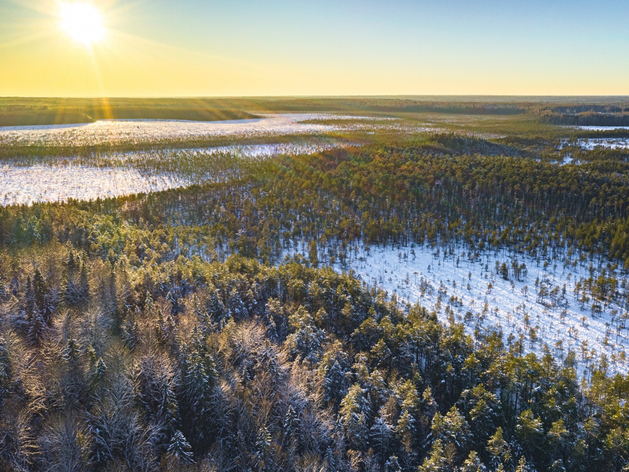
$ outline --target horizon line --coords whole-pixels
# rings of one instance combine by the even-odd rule
[[[450,98],[518,98],[541,99],[572,98],[580,99],[589,98],[629,99],[629,95],[602,95],[598,94],[584,95],[570,95],[550,94],[546,95],[520,94],[359,94],[355,95],[349,94],[323,94],[305,95],[297,94],[293,95],[166,95],[154,96],[128,95],[111,96],[83,95],[70,96],[50,95],[0,95],[0,100],[7,99],[156,99],[271,99],[288,99],[292,98],[309,99],[369,98],[390,98],[394,99],[423,98],[437,98],[441,97]]]

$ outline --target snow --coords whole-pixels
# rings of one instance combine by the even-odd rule
[[[257,119],[203,122],[197,121],[153,120],[103,120],[88,124],[9,127],[0,127],[0,142],[4,145],[33,145],[75,147],[90,145],[115,144],[133,144],[204,138],[219,138],[232,137],[241,139],[265,136],[310,135],[325,133],[350,128],[354,125],[349,121],[361,121],[369,123],[377,119],[372,117],[306,113],[297,114],[269,114]],[[348,125],[312,123],[305,122],[335,120],[348,121]]]
[[[173,176],[147,175],[133,168],[104,168],[84,166],[61,166],[39,165],[25,167],[9,165],[2,165],[0,169],[0,205],[24,204],[29,205],[35,202],[49,202],[66,201],[70,199],[92,200],[98,198],[115,197],[135,193],[158,191],[188,185],[188,181]]]
[[[178,160],[189,156],[200,157],[205,156],[209,157],[221,154],[227,154],[245,158],[261,159],[283,155],[307,155],[332,149],[344,145],[339,142],[316,142],[312,143],[302,142],[293,142],[291,143],[279,143],[219,146],[189,149],[173,149],[146,151],[116,152],[103,153],[98,156],[100,160],[124,164],[139,162],[145,163],[151,161]]]
[[[552,354],[560,361],[571,349],[576,353],[581,375],[587,374],[587,368],[604,354],[609,364],[609,372],[629,373],[629,363],[622,354],[629,348],[629,339],[626,327],[627,307],[616,301],[610,303],[594,302],[591,297],[586,301],[580,302],[575,290],[577,283],[593,274],[596,279],[607,261],[595,261],[592,269],[590,260],[571,260],[563,255],[545,259],[505,251],[472,253],[464,246],[450,246],[446,257],[443,251],[425,246],[411,247],[392,247],[372,246],[368,249],[361,247],[350,253],[346,264],[335,263],[334,268],[339,271],[352,270],[369,286],[376,284],[391,294],[395,292],[400,299],[413,303],[418,302],[430,310],[435,310],[441,320],[447,323],[451,320],[463,323],[471,335],[477,327],[483,330],[502,329],[505,344],[511,334],[516,342],[522,336],[524,351],[543,355],[543,345],[547,344]],[[514,278],[511,263],[517,259],[517,264],[525,264],[528,272],[519,282]],[[506,262],[509,272],[509,280],[505,280],[496,269],[496,263]],[[542,286],[550,293],[540,298],[539,293]],[[626,288],[620,288],[621,298],[626,299]],[[620,280],[622,274],[614,273]],[[451,308],[453,317],[447,314]],[[565,284],[565,295],[561,295]]]
[[[587,150],[593,150],[597,148],[612,149],[629,149],[629,138],[589,138],[585,139],[580,139],[577,141],[579,146]]]
[[[179,168],[180,164],[190,158],[209,157],[222,153],[248,158],[261,159],[284,154],[291,155],[316,153],[341,145],[338,143],[321,142],[323,143],[288,143],[226,146],[194,149],[190,150],[157,150],[153,151],[104,153],[91,158],[55,158],[44,160],[43,164],[27,165],[18,161],[0,165],[0,206],[6,205],[64,201],[71,199],[88,200],[159,191],[188,186],[197,183],[215,182],[219,180],[224,180],[225,176],[212,175],[203,169],[185,175]],[[152,163],[172,163],[170,172],[156,172],[152,170]]]
[[[629,129],[629,126],[576,126],[574,127],[581,130],[590,131],[605,131],[612,130]]]

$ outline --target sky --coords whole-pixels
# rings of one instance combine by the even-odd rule
[[[629,0],[586,1],[582,0],[387,0],[229,0],[91,0],[102,13],[106,33],[102,41],[87,46],[69,36],[59,25],[60,0],[0,0],[0,96],[114,96],[118,97],[352,95],[629,95]]]

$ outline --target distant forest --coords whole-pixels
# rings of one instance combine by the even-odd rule
[[[124,98],[98,99],[62,98],[0,98],[0,126],[88,123],[103,119],[165,119],[210,121],[252,118],[258,113],[291,113],[320,111],[325,112],[333,111],[342,113],[413,114],[492,115],[526,115],[542,123],[565,125],[629,126],[629,100],[624,99],[596,98],[583,99],[566,97],[558,97],[552,100],[532,97],[487,97],[485,101],[468,97],[405,97],[299,98],[253,98],[130,99]]]
[[[0,126],[16,126],[58,124],[89,123],[104,119],[154,119],[211,121],[255,118],[251,114],[232,107],[225,101],[202,99],[188,100],[170,99],[64,99],[44,98],[40,99],[0,98]]]

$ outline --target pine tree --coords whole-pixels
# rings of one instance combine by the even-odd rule
[[[485,466],[481,461],[476,451],[471,451],[468,457],[459,469],[459,472],[484,472],[487,470]]]
[[[191,465],[195,463],[193,454],[192,454],[190,445],[183,434],[180,430],[176,430],[173,435],[167,450],[167,454],[171,465]]]
[[[531,472],[531,470],[528,466],[526,460],[524,456],[522,456],[515,470],[515,472]]]
[[[298,440],[299,436],[299,430],[300,424],[299,417],[292,405],[289,405],[285,418],[284,423],[284,435],[286,439],[286,442],[289,448],[294,451],[297,447]]]
[[[73,275],[77,268],[77,263],[75,259],[74,255],[72,251],[70,251],[67,259],[65,264],[68,272],[68,275],[71,276]]]
[[[210,288],[210,294],[207,303],[207,309],[208,313],[214,322],[215,321],[219,325],[219,329],[223,327],[227,320],[227,313],[224,305],[219,298],[217,290]]]
[[[214,407],[214,391],[218,377],[214,360],[208,351],[203,333],[195,329],[192,336],[193,340],[184,360],[183,367],[182,396],[181,413],[184,429],[191,441],[194,451],[198,453],[205,452],[212,442],[212,434],[215,428]]]
[[[75,308],[80,308],[85,306],[90,300],[90,290],[86,265],[83,261],[80,266],[80,274],[78,284],[76,281],[76,264],[74,261],[72,264],[73,269],[68,271],[66,278],[65,286],[63,292],[63,299],[68,306]]]
[[[381,460],[387,459],[391,451],[391,444],[394,434],[394,428],[388,421],[385,413],[381,410],[380,415],[375,420],[373,425],[370,430],[370,441]]]
[[[82,369],[80,346],[74,338],[69,338],[62,352],[62,357],[64,362],[65,370],[63,384],[63,391],[66,402],[70,405],[76,405],[83,400],[86,385],[84,373]]]
[[[126,323],[124,327],[122,337],[125,343],[129,349],[134,350],[137,345],[140,341],[140,328],[138,322],[130,319]]]
[[[82,263],[81,268],[79,283],[80,304],[84,305],[88,303],[90,299],[90,288],[88,278],[87,269],[85,263]]]
[[[325,370],[323,381],[326,401],[337,403],[343,398],[347,391],[347,380],[346,371],[338,360],[334,359],[333,363],[329,368]]]
[[[505,465],[511,458],[511,452],[508,444],[503,437],[503,431],[500,426],[489,440],[487,446],[487,450],[492,459],[492,464],[497,467],[499,464]]]
[[[67,342],[62,354],[63,358],[71,369],[75,369],[78,368],[80,353],[80,347],[74,338],[70,338]]]
[[[389,458],[385,464],[384,469],[385,472],[402,472],[402,470],[398,460],[397,456],[394,455]]]
[[[259,470],[271,470],[269,461],[272,448],[272,436],[267,427],[265,426],[259,430],[255,446],[256,447],[255,462]]]
[[[9,353],[6,346],[4,342],[0,342],[0,413],[4,404],[7,399],[7,395],[9,390],[12,375],[11,368]]]
[[[33,287],[32,281],[30,277],[27,278],[26,288],[24,296],[24,311],[27,322],[31,322],[36,307],[35,294]]]
[[[32,287],[35,303],[40,311],[41,311],[45,321],[47,322],[46,317],[44,312],[45,306],[45,301],[48,290],[45,282],[43,277],[38,269],[36,269],[33,276],[32,283]]]
[[[347,394],[341,403],[340,413],[347,438],[351,448],[359,451],[364,450],[368,442],[368,431],[367,424],[370,408],[364,391],[359,384],[354,384],[349,390]]]
[[[444,449],[441,440],[437,439],[433,444],[429,455],[424,461],[421,466],[418,467],[418,472],[448,472],[450,469],[446,459],[444,455]]]
[[[310,262],[313,267],[317,267],[318,263],[318,259],[317,244],[314,240],[310,242],[309,251],[309,258]]]
[[[45,336],[46,328],[46,324],[39,310],[35,307],[34,311],[31,317],[28,328],[27,339],[31,345],[35,346],[39,346],[43,340]]]
[[[107,366],[101,357],[99,357],[95,364],[95,365],[90,375],[90,383],[92,388],[96,388],[104,379],[107,373]]]
[[[328,446],[325,453],[324,458],[324,463],[326,467],[325,470],[328,472],[337,472],[338,470],[337,466],[337,462],[333,451],[331,447]]]
[[[152,442],[155,449],[160,454],[168,447],[168,439],[179,425],[179,407],[176,394],[176,377],[167,359],[156,355],[146,355],[139,363],[135,381],[135,387],[136,399],[141,407],[145,421],[153,426]]]

